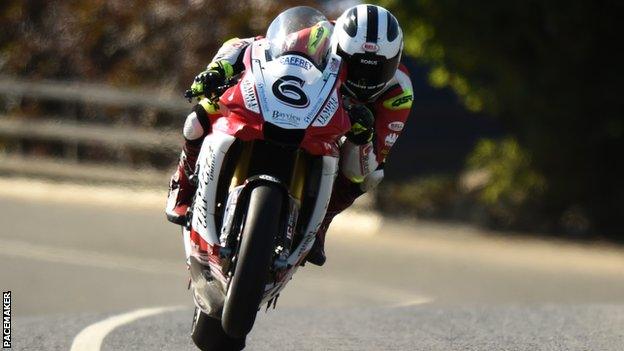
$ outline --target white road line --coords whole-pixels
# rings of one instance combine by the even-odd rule
[[[182,276],[187,275],[183,258],[178,262],[171,262],[160,260],[143,258],[139,258],[81,250],[46,246],[29,243],[24,241],[0,239],[0,255],[5,256],[32,259],[49,262],[69,264],[99,268],[138,272],[143,273],[179,275]]]
[[[423,296],[422,297],[418,297],[408,301],[405,301],[389,305],[389,306],[386,307],[393,308],[397,308],[410,307],[412,306],[430,303],[435,299]]]
[[[117,327],[127,324],[139,319],[159,314],[182,309],[185,307],[179,306],[173,307],[159,307],[155,308],[141,309],[118,315],[110,317],[87,327],[80,332],[74,339],[70,351],[99,351],[106,336]]]

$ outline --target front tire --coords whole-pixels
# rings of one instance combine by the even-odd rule
[[[202,312],[199,308],[196,307],[193,322],[191,333],[192,340],[199,349],[203,351],[236,351],[243,350],[245,346],[245,338],[233,338],[227,335],[222,328],[220,320],[211,317]]]
[[[241,242],[234,274],[225,300],[222,318],[222,325],[225,332],[230,336],[236,338],[244,338],[252,329],[264,291],[266,280],[274,251],[274,238],[279,229],[280,215],[282,207],[283,193],[275,186],[267,184],[258,186],[251,191],[248,210],[243,229]]]

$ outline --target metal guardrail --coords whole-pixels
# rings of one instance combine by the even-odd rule
[[[70,102],[79,102],[102,105],[150,108],[178,113],[188,111],[191,107],[183,98],[181,93],[177,95],[153,89],[133,89],[112,87],[108,85],[78,82],[69,82],[44,80],[35,82],[0,76],[0,95],[52,100]]]
[[[97,164],[86,162],[77,162],[76,151],[79,144],[97,144],[110,149],[125,147],[151,151],[158,150],[172,153],[172,160],[178,154],[183,140],[180,131],[114,126],[75,122],[71,122],[74,118],[48,116],[34,120],[21,118],[16,115],[0,115],[0,137],[7,139],[37,141],[61,141],[66,147],[68,159],[42,158],[32,158],[21,155],[0,155],[0,175],[41,177],[72,181],[107,182],[164,186],[168,178],[162,171],[152,170],[136,170],[122,164]],[[161,111],[183,115],[190,110],[191,105],[186,102],[181,95],[175,96],[168,92],[151,89],[123,89],[100,84],[43,80],[35,82],[17,79],[12,77],[0,76],[0,96],[11,98],[27,97],[38,100],[48,100],[71,103],[83,103],[91,105],[138,108]]]
[[[171,150],[179,150],[182,144],[182,133],[169,130],[165,131],[119,127],[79,123],[72,123],[49,117],[45,119],[29,120],[20,119],[9,116],[0,115],[0,136],[19,138],[27,138],[31,140],[51,140],[69,142],[97,143],[111,147],[123,146],[147,149],[165,148]]]

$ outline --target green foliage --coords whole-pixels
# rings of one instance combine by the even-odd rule
[[[543,194],[545,186],[545,181],[542,176],[532,169],[530,157],[520,146],[517,141],[509,137],[500,141],[485,139],[479,142],[468,159],[468,166],[470,171],[484,171],[488,179],[479,191],[479,198],[486,205],[495,205],[501,203],[511,204],[515,206],[524,205],[527,201],[532,200]]]
[[[187,88],[195,74],[202,71],[224,41],[232,37],[249,37],[263,34],[268,24],[280,11],[296,4],[306,4],[299,1],[215,1],[199,0],[187,1],[167,0],[161,1],[139,0],[124,1],[114,0],[74,1],[56,0],[44,1],[2,0],[0,7],[0,73],[38,79],[66,79],[103,82],[124,86],[142,86],[149,85],[180,90]]]
[[[621,159],[624,148],[624,125],[621,80],[624,76],[620,17],[624,7],[622,2],[585,0],[573,1],[503,1],[415,0],[411,1],[379,0],[380,4],[390,9],[399,19],[405,34],[405,51],[432,67],[430,81],[435,86],[453,88],[468,108],[474,111],[482,110],[500,119],[531,157],[531,166],[544,177],[547,186],[541,211],[554,219],[573,206],[588,209],[592,222],[600,232],[621,235],[620,218],[624,217],[624,172]]]

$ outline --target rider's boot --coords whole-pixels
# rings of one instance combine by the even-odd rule
[[[196,161],[201,147],[201,140],[186,141],[182,151],[176,171],[171,178],[167,203],[165,212],[168,220],[174,224],[183,225],[187,222],[187,213],[192,201],[193,196],[197,186],[189,178],[194,175]]]
[[[352,182],[339,172],[339,174],[335,181],[331,197],[325,217],[317,233],[315,241],[312,248],[306,257],[306,261],[318,266],[324,265],[326,258],[324,247],[326,233],[334,217],[350,206],[358,197],[364,193],[361,189],[359,184]]]

